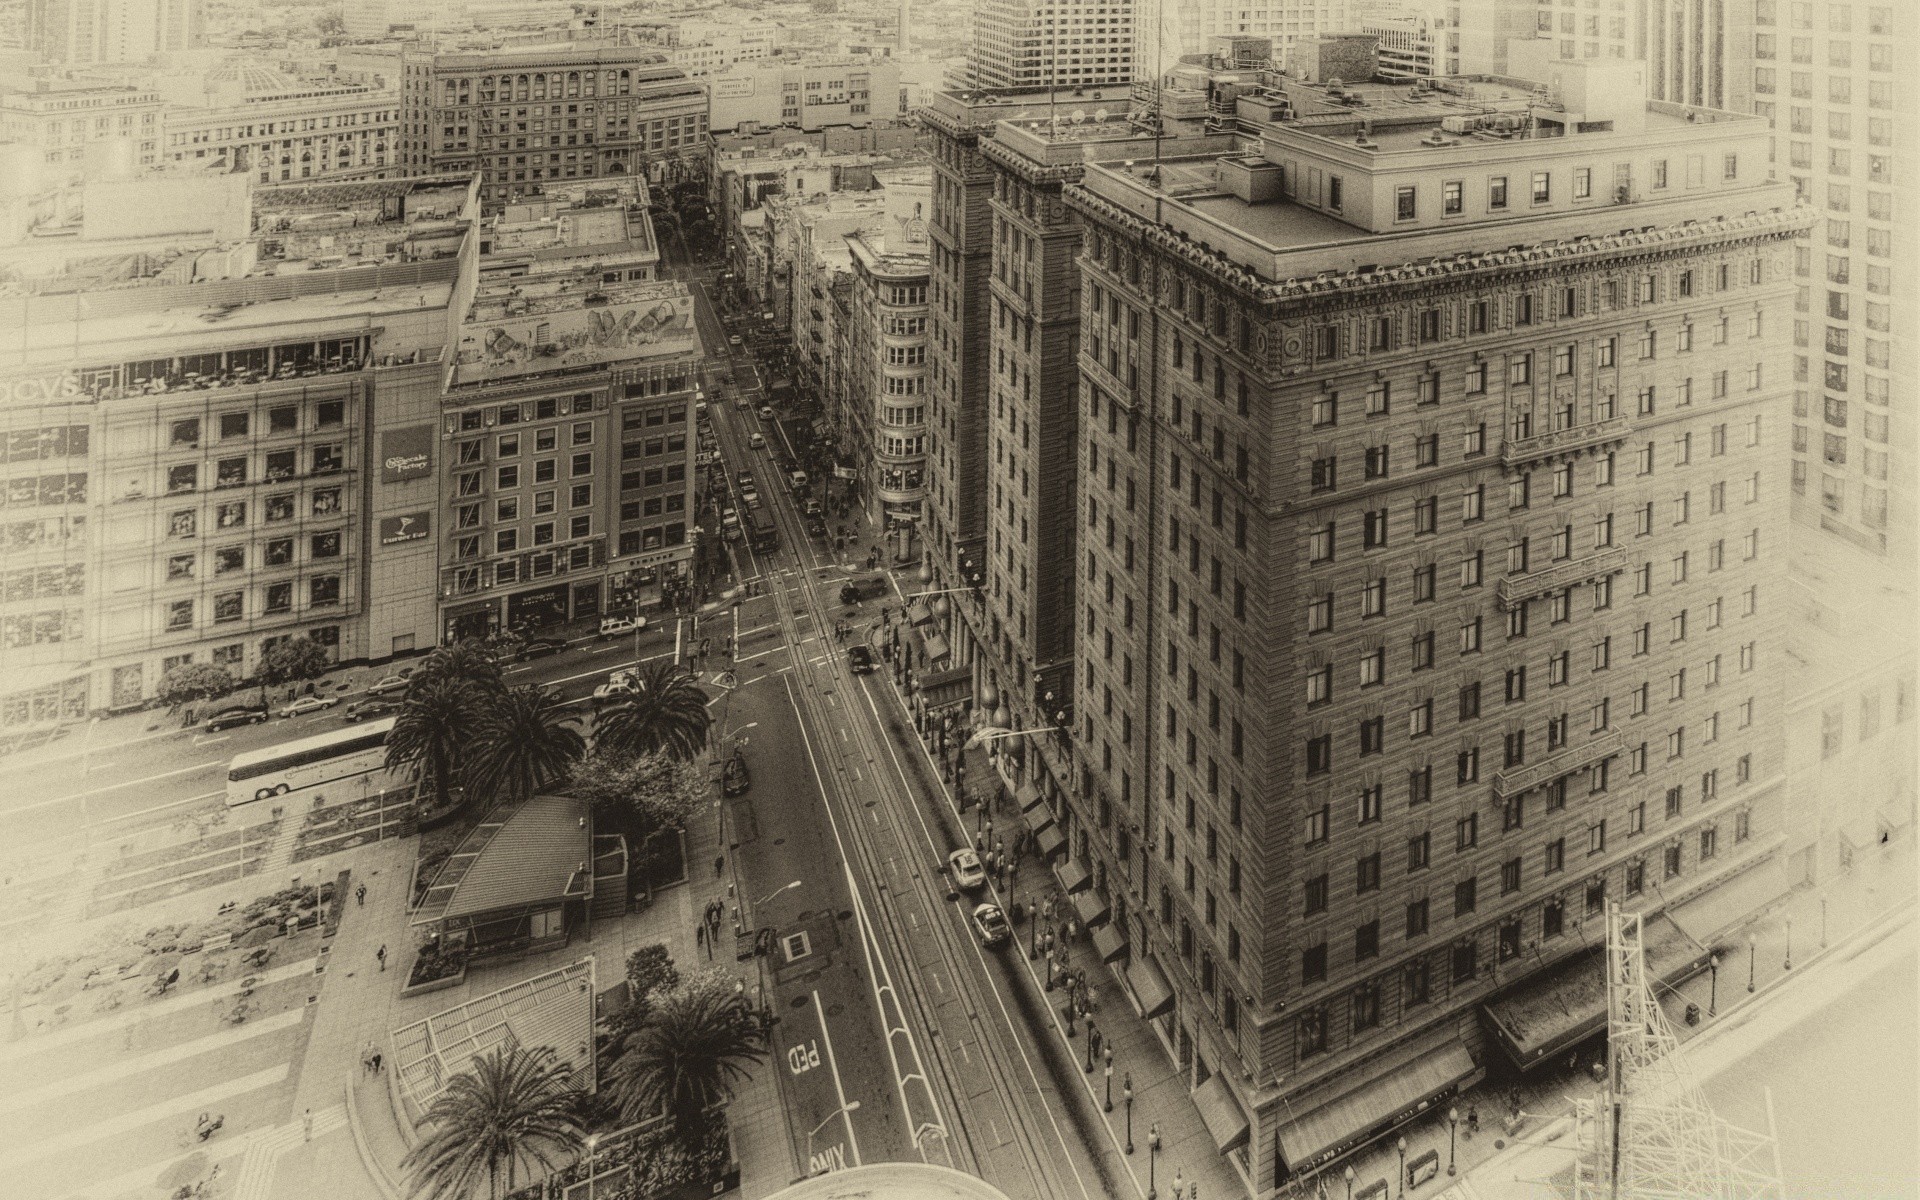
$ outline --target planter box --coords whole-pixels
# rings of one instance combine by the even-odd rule
[[[448,989],[465,982],[468,967],[464,966],[457,973],[427,981],[419,984],[411,984],[404,986],[400,994],[402,999]]]

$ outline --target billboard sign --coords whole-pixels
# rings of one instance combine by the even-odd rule
[[[380,518],[378,534],[380,545],[384,547],[425,539],[430,535],[430,512],[418,512]]]
[[[464,326],[456,358],[455,383],[474,383],[662,357],[700,354],[701,346],[694,322],[692,297],[681,283],[662,283],[626,290],[619,299],[600,305],[470,322]]]
[[[380,436],[381,478],[383,483],[392,483],[425,476],[431,473],[431,453],[436,434],[436,427],[430,423],[384,430]]]

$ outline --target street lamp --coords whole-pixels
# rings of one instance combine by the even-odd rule
[[[1052,727],[1041,727],[1029,729],[1015,730],[996,725],[985,725],[976,730],[967,740],[965,745],[969,747],[1010,738],[1043,734],[1051,734],[1057,731]]]
[[[1157,1122],[1150,1125],[1148,1144],[1149,1148],[1150,1182],[1148,1194],[1148,1200],[1157,1200],[1157,1189],[1155,1185],[1155,1165],[1160,1146],[1160,1138]]]
[[[1182,1169],[1177,1168],[1172,1193],[1173,1200],[1184,1200],[1185,1188]]]
[[[803,881],[797,879],[784,885],[760,899],[754,902],[754,907],[757,908],[767,903],[777,896],[786,891],[801,887]]]
[[[1397,1194],[1404,1200],[1406,1174],[1405,1163],[1407,1145],[1406,1140],[1403,1136],[1397,1139],[1397,1147],[1400,1161]]]
[[[1134,1144],[1131,1132],[1131,1116],[1133,1104],[1133,1091],[1130,1072],[1126,1072],[1123,1079],[1123,1097],[1125,1109],[1125,1153],[1131,1155],[1134,1151]]]
[[[1459,1117],[1457,1107],[1450,1107],[1448,1114],[1449,1128],[1449,1157],[1448,1173],[1451,1177],[1456,1174],[1455,1156],[1457,1128]]]
[[[1113,1109],[1112,1094],[1113,1054],[1111,1044],[1103,1048],[1105,1092],[1103,1112],[1110,1114]]]
[[[595,1192],[595,1178],[596,1172],[595,1155],[599,1134],[588,1135],[586,1140],[589,1153],[588,1158],[588,1194],[589,1200],[593,1200]]]
[[[806,1145],[807,1153],[808,1175],[813,1175],[813,1139],[827,1123],[860,1108],[860,1101],[856,1099],[847,1102],[826,1117],[808,1133]]]
[[[1715,952],[1710,954],[1709,962],[1710,970],[1710,1000],[1708,1012],[1709,1017],[1717,1016],[1717,974],[1719,963],[1719,954]]]
[[[1819,895],[1821,914],[1821,927],[1820,945],[1822,949],[1826,948],[1828,943],[1827,922],[1828,897],[1824,889]]]
[[[1748,938],[1749,946],[1749,978],[1747,989],[1750,994],[1755,991],[1755,960],[1757,953],[1757,936],[1750,933]]]
[[[1355,1180],[1355,1169],[1350,1165],[1345,1167],[1344,1174],[1347,1190],[1347,1200],[1352,1200],[1353,1185]]]
[[[1086,1018],[1086,1057],[1082,1073],[1091,1073],[1093,1069],[1094,1051],[1095,1041],[1099,1034],[1090,1016]],[[1074,1002],[1070,997],[1070,1003]]]

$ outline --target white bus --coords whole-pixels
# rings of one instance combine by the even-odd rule
[[[237,755],[230,764],[227,803],[232,808],[328,784],[339,785],[334,800],[342,801],[372,794],[399,784],[385,770],[386,740],[396,721],[386,718]]]

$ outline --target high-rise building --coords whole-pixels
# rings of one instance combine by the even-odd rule
[[[673,185],[698,174],[704,164],[708,108],[705,86],[663,62],[659,54],[598,41],[476,51],[439,51],[411,48],[401,51],[401,154],[416,174],[479,174],[483,205],[492,213],[513,198],[538,192],[544,182],[640,174],[656,185]]]
[[[926,170],[921,168],[918,186],[887,186],[887,210],[878,229],[846,236],[853,268],[850,301],[847,423],[854,464],[863,474],[863,489],[884,528],[917,525],[922,515],[926,453],[928,274],[925,210],[927,202]]]
[[[1743,67],[1752,5],[1711,0],[1644,0],[1615,10],[1580,10],[1539,0],[1533,37],[1542,43],[1541,57],[1563,60],[1619,59],[1645,61],[1650,99],[1747,112],[1750,95]],[[1534,64],[1508,63],[1508,73],[1540,73]]]
[[[72,260],[5,299],[5,325],[21,333],[0,350],[0,423],[6,431],[5,587],[0,609],[0,722],[12,727],[150,702],[167,669],[183,663],[215,663],[246,679],[275,641],[305,635],[344,659],[378,659],[434,645],[432,472],[450,304],[475,204],[470,180],[256,187],[247,216],[248,180],[231,174],[207,180],[145,181],[92,187],[85,198],[87,230],[63,241]],[[88,242],[111,237],[113,256],[88,258]]]
[[[1208,1129],[1255,1194],[1328,1167],[1478,1077],[1496,1055],[1525,1072],[1604,1028],[1587,929],[1616,898],[1646,915],[1650,970],[1669,982],[1706,967],[1721,885],[1778,852],[1783,840],[1785,539],[1791,399],[1792,239],[1807,219],[1768,174],[1765,123],[1723,111],[1647,102],[1639,65],[1601,60],[1555,66],[1551,105],[1467,89],[1407,102],[1403,88],[1353,86],[1350,120],[1270,125],[1256,152],[1088,164],[1064,197],[1083,222],[1076,570],[1075,786],[1040,799],[1103,947],[1190,1084]]]
[[[643,179],[623,178],[545,184],[541,193],[508,204],[483,226],[475,291],[460,321],[438,431],[447,465],[440,475],[442,521],[438,595],[443,638],[479,636],[650,607],[685,583],[693,557],[694,413],[704,360],[686,285],[657,279],[658,255]]]
[[[975,8],[974,44],[969,53],[967,85],[974,88],[1013,89],[1044,87],[1081,88],[1132,81],[1140,70],[1133,0],[1097,4],[1071,0],[985,0]]]
[[[1355,29],[1354,6],[1347,0],[1260,0],[1252,6],[1220,0],[1186,3],[1176,0],[1153,0],[1139,9],[1139,39],[1144,62],[1171,66],[1183,55],[1205,51],[1215,37],[1249,35],[1271,38],[1276,56],[1280,56],[1299,39]],[[1160,40],[1156,41],[1156,23]]]
[[[85,66],[142,61],[150,55],[194,49],[205,44],[204,9],[202,0],[31,0],[27,7],[27,48],[41,53],[51,62],[67,66]]]

